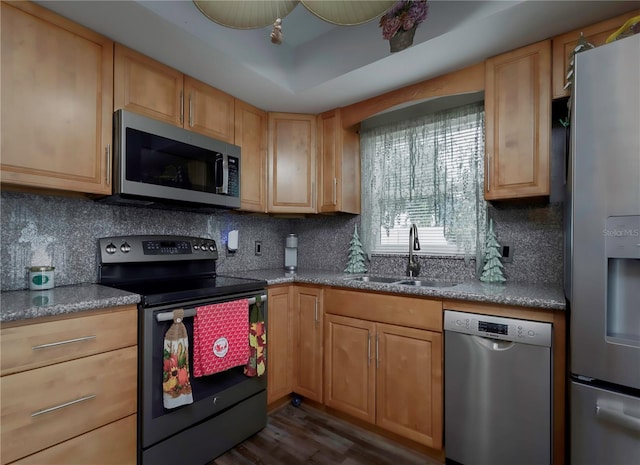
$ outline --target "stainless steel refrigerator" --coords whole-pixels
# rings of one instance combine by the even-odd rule
[[[570,451],[572,464],[627,465],[640,463],[640,33],[578,54],[575,61],[575,79],[572,95],[570,151],[566,201],[565,290],[569,304],[570,370]]]

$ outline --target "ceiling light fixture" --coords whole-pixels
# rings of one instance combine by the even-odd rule
[[[316,16],[325,21],[340,26],[353,26],[365,23],[383,15],[397,0],[251,0],[192,0],[197,8],[208,18],[216,23],[226,27],[238,29],[254,29],[273,25],[273,29],[270,35],[272,42],[278,44],[282,42],[282,19],[287,15],[300,3]]]
[[[277,18],[283,18],[291,12],[298,4],[299,0],[193,0],[193,2],[200,11],[204,15],[209,19],[223,26],[236,29],[253,29],[265,27],[273,24]]]

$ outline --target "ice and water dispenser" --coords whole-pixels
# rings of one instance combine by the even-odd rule
[[[606,228],[604,232],[605,238],[607,261],[607,310],[606,314],[607,340],[610,342],[640,347],[640,308],[638,304],[640,300],[640,247],[640,216],[616,216],[607,218]]]

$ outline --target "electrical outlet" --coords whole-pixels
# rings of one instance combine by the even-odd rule
[[[262,242],[260,241],[255,241],[255,255],[258,256],[262,255]]]
[[[512,246],[503,244],[502,246],[501,253],[502,256],[501,261],[504,263],[511,263],[513,260],[513,255],[514,251]]]

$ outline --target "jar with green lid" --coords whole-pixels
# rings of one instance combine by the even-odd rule
[[[54,279],[54,271],[55,267],[51,266],[33,266],[29,268],[29,290],[42,290],[51,289],[55,286]]]

